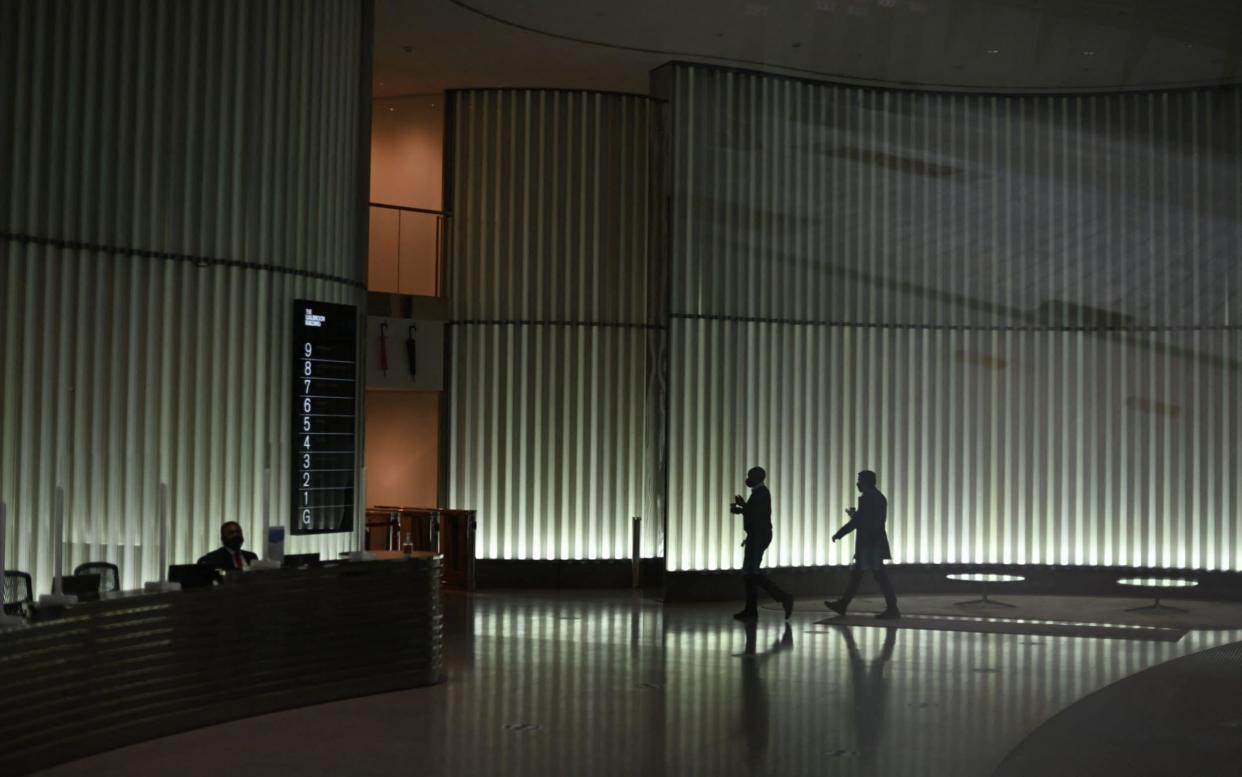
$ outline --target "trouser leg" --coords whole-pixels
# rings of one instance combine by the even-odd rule
[[[785,592],[766,575],[755,575],[755,584],[763,589],[776,600],[783,603],[786,598]]]
[[[746,574],[743,576],[745,587],[745,600],[744,611],[750,613],[757,612],[757,597],[756,576],[752,574]]]
[[[879,584],[884,596],[887,610],[892,611],[897,610],[897,600],[895,592],[888,574],[882,564],[873,571],[876,579]]]
[[[854,566],[851,572],[847,588],[840,600],[842,604],[848,606],[858,591],[862,578],[862,571],[858,566]]]

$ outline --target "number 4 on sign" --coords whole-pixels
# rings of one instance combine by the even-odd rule
[[[304,437],[303,448],[309,450],[311,446],[310,441],[309,435]]]

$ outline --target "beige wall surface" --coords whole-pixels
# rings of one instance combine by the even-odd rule
[[[366,492],[368,505],[436,506],[438,471],[439,392],[371,390],[367,392],[366,415]]]
[[[371,202],[433,211],[442,209],[443,131],[444,118],[442,94],[375,99],[372,112]],[[440,218],[434,214],[372,208],[370,218],[369,289],[375,291],[430,296],[438,294],[437,251]]]
[[[442,94],[377,99],[373,102],[372,121],[371,201],[388,204],[437,210],[442,209],[442,160],[444,115]]]

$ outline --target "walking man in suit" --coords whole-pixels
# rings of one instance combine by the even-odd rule
[[[223,524],[220,531],[222,546],[198,559],[197,564],[225,570],[243,570],[252,564],[257,558],[256,554],[242,549],[244,538],[241,526],[236,522],[230,521]]]
[[[740,495],[735,495],[731,513],[743,516],[743,526],[746,536],[742,544],[745,550],[742,572],[746,593],[745,609],[733,615],[739,620],[751,620],[757,618],[757,588],[762,588],[783,605],[786,619],[791,616],[793,608],[793,597],[774,584],[760,568],[764,552],[772,541],[773,533],[771,518],[771,496],[765,483],[766,471],[761,467],[753,467],[748,471],[745,483],[751,490],[749,498],[745,499]]]
[[[846,592],[838,601],[824,601],[828,608],[844,616],[859,587],[864,571],[872,571],[885,597],[886,609],[875,617],[882,619],[900,619],[895,592],[884,566],[884,561],[892,558],[886,528],[887,500],[877,487],[877,476],[873,471],[865,470],[858,473],[856,486],[860,492],[857,508],[846,508],[850,520],[832,536],[833,543],[851,532],[856,532],[855,561]]]

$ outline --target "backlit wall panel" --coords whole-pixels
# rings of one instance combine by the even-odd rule
[[[652,144],[657,105],[646,98],[564,91],[501,90],[456,92],[451,96],[452,202],[448,275],[453,305],[449,492],[451,505],[479,510],[478,555],[484,558],[537,559],[630,558],[632,516],[643,516],[642,556],[660,555],[663,533],[653,502],[660,495],[649,466],[657,428],[651,353],[664,341],[653,334],[650,289],[652,226]]]
[[[218,526],[227,519],[241,521],[251,549],[261,549],[264,523],[288,523],[289,304],[295,297],[358,304],[364,282],[365,185],[356,174],[365,164],[367,4],[351,1],[11,2],[0,5],[0,248],[0,496],[9,506],[6,566],[32,573],[37,594],[49,591],[52,576],[51,519],[55,487],[66,490],[66,571],[86,560],[118,563],[125,589],[158,577],[157,488],[166,481],[171,491],[170,563],[190,562],[219,545]],[[287,550],[331,556],[354,545],[353,535],[290,538]]]
[[[740,521],[727,510],[732,493],[744,493],[744,471],[756,463],[769,469],[776,537],[765,561],[774,567],[850,563],[853,541],[830,542],[855,497],[854,476],[859,469],[874,469],[889,500],[889,530],[895,561],[925,563],[978,562],[1127,565],[1235,569],[1242,565],[1242,498],[1237,485],[1242,427],[1237,398],[1242,388],[1242,333],[1235,330],[1136,334],[876,328],[678,320],[672,326],[669,566],[676,569],[740,568]]]
[[[1205,326],[1237,323],[1242,264],[1242,88],[1091,96],[1023,96],[947,95],[840,87],[756,74],[671,65],[660,72],[657,84],[669,99],[672,206],[671,302],[673,314],[846,322],[989,326]]]
[[[629,558],[631,554],[631,518],[644,515],[652,493],[644,472],[649,399],[645,393],[649,339],[656,336],[641,328],[498,325],[459,327],[454,333],[454,413],[452,417],[451,501],[480,511],[477,553],[484,558],[565,559]],[[660,528],[644,521],[644,555],[653,555]]]
[[[896,561],[1147,565],[1226,569],[1242,568],[1242,504],[1237,496],[1242,279],[1242,100],[1238,89],[1104,96],[1008,97],[919,94],[847,88],[689,66],[665,68],[656,81],[669,101],[671,233],[668,565],[674,570],[740,567],[740,531],[726,507],[749,465],[764,464],[772,474],[777,530],[768,565],[848,564],[853,543],[832,544],[858,468],[876,469],[888,498]]]
[[[354,0],[193,0],[171,3],[142,0],[16,0],[0,8],[0,156],[5,174],[0,182],[0,216],[5,232],[235,261],[353,278],[356,248],[356,184],[360,105],[367,104],[359,83],[365,4]]]

